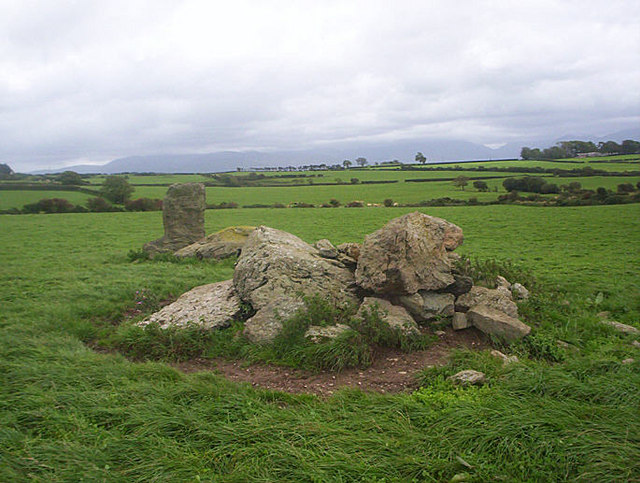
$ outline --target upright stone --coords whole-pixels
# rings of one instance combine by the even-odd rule
[[[170,186],[163,201],[163,214],[164,234],[163,238],[144,244],[144,250],[152,254],[166,252],[174,252],[195,242],[205,237],[204,222],[204,213],[206,206],[204,185],[200,183],[187,183],[183,184],[174,184]]]
[[[390,294],[395,295],[414,294],[420,290],[439,290],[451,285],[455,282],[452,272],[452,262],[448,254],[463,242],[462,230],[457,226],[442,219],[433,217],[418,212],[414,212],[392,220],[382,228],[367,236],[362,244],[356,272],[356,282],[363,288],[377,294]]]

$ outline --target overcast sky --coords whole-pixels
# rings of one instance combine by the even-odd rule
[[[416,138],[461,139],[489,145],[537,137],[581,133],[600,135],[640,125],[640,2],[636,0],[400,1],[302,1],[209,1],[134,1],[0,0],[0,160],[21,171],[90,162],[104,162],[126,155],[254,149],[297,149],[355,140],[362,142]]]

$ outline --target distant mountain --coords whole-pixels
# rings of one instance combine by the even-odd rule
[[[255,167],[278,166],[298,166],[312,164],[335,164],[347,159],[353,161],[358,157],[364,157],[371,163],[397,159],[405,163],[414,162],[415,155],[418,151],[423,152],[429,162],[495,159],[518,156],[521,146],[509,145],[496,149],[464,141],[454,141],[412,140],[382,143],[366,144],[355,142],[297,151],[228,151],[200,154],[170,154],[135,156],[120,158],[102,165],[78,165],[52,170],[43,170],[36,172],[40,174],[56,173],[68,170],[89,174],[101,173],[108,174],[131,172],[182,173],[234,171],[239,167],[246,169]]]

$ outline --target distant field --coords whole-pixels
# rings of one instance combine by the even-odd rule
[[[193,182],[201,182],[210,181],[211,179],[207,177],[199,175],[179,174],[164,174],[144,176],[138,175],[131,174],[126,175],[130,184],[165,184]],[[104,182],[105,176],[99,175],[101,176],[92,176],[86,180],[94,184],[101,184]]]
[[[45,198],[59,198],[66,199],[74,204],[86,204],[87,199],[92,197],[91,195],[74,191],[22,191],[0,190],[0,210],[4,210],[12,208],[21,208],[26,204],[34,203]]]

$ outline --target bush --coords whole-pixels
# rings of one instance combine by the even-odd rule
[[[26,213],[38,213],[42,212],[47,213],[67,213],[72,212],[77,208],[66,199],[56,198],[51,199],[42,199],[35,203],[24,205],[23,210]]]
[[[222,202],[218,204],[211,204],[207,205],[207,209],[234,209],[238,208],[239,205],[235,202],[231,201],[232,202]]]
[[[486,192],[489,191],[489,188],[486,182],[484,181],[474,181],[473,183],[473,187],[477,190],[482,192]]]
[[[361,181],[357,178],[354,177],[350,179],[350,183],[353,184],[359,184],[360,182]]]
[[[395,204],[394,203],[393,199],[389,198],[386,198],[383,203],[385,207],[391,207]]]
[[[100,197],[96,197],[87,199],[87,206],[90,212],[109,212],[116,211],[115,207],[108,201],[104,198]]]
[[[364,202],[360,201],[352,201],[346,204],[347,209],[348,208],[353,208],[355,207],[360,208],[364,207]]]
[[[330,206],[333,207],[339,207],[341,205],[340,201],[334,198],[332,198],[329,202]]]
[[[125,209],[128,211],[162,211],[162,199],[138,198],[139,199],[132,200],[125,202]]]

